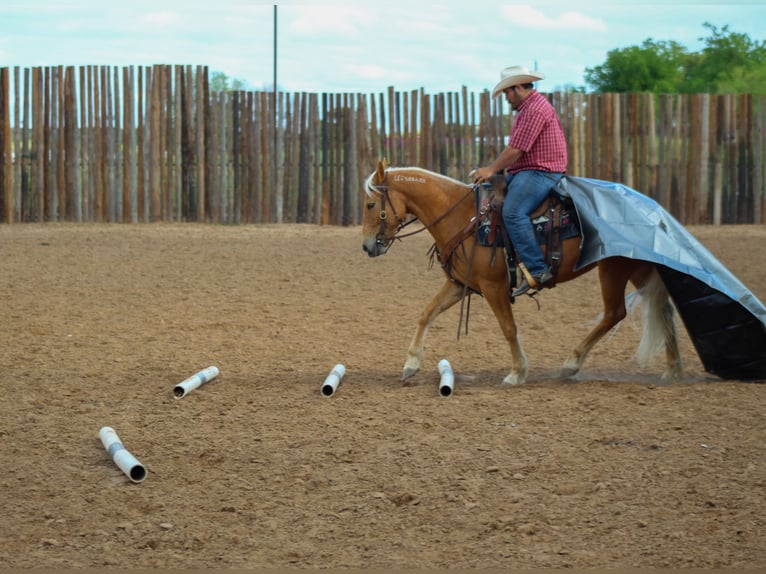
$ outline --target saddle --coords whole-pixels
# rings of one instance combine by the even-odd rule
[[[448,241],[442,251],[437,249],[435,243],[429,251],[432,265],[434,257],[438,259],[443,269],[453,281],[457,281],[452,273],[452,258],[457,255],[473,259],[465,252],[464,241],[473,235],[476,239],[474,244],[493,248],[490,264],[494,264],[497,249],[504,249],[509,283],[509,294],[513,291],[518,283],[517,268],[518,259],[502,219],[502,206],[506,191],[505,175],[497,174],[488,181],[475,187],[475,214],[464,228]],[[545,246],[545,259],[554,276],[554,280],[547,287],[555,287],[555,279],[562,256],[562,242],[566,239],[581,236],[580,223],[573,203],[566,190],[565,178],[562,178],[551,190],[548,196],[530,215],[530,223],[534,228],[539,244]],[[466,292],[476,292],[466,285]]]
[[[561,247],[564,240],[581,236],[580,223],[572,200],[566,190],[566,181],[563,177],[551,190],[548,196],[530,215],[530,221],[539,245],[545,246],[545,259],[555,279],[561,260]],[[511,290],[517,285],[517,275],[515,271],[518,260],[502,219],[502,206],[506,191],[505,177],[499,173],[489,181],[476,187],[476,216],[472,219],[477,241],[480,245],[495,248],[504,248],[507,267],[509,271],[509,285]],[[549,287],[555,286],[555,280]]]
[[[472,293],[482,294],[468,286],[468,281],[460,282],[452,274],[452,260],[455,255],[468,258],[468,277],[470,275],[474,252],[467,254],[463,243],[471,236],[475,237],[474,248],[479,245],[493,248],[490,265],[494,264],[497,249],[504,249],[509,286],[509,298],[514,302],[513,292],[518,283],[517,257],[504,225],[501,212],[506,191],[505,176],[498,173],[488,181],[475,187],[475,214],[464,228],[448,241],[442,251],[434,244],[429,251],[432,266],[435,257],[451,280],[464,285],[463,302],[468,298],[470,310],[470,297]],[[562,256],[562,243],[566,238],[581,237],[580,224],[573,202],[566,191],[566,178],[562,178],[551,190],[548,196],[530,215],[530,223],[534,228],[539,244],[546,246],[545,259],[552,271],[554,278],[546,287],[553,287]],[[461,304],[458,338],[459,339],[465,311],[465,329],[467,334],[469,312]]]

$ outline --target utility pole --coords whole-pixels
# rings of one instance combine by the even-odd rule
[[[273,89],[276,100],[277,86],[277,6],[278,5],[274,4],[273,9]]]
[[[277,4],[275,3],[273,7],[273,92],[272,97],[273,127],[272,179],[273,189],[277,190],[276,197],[276,221],[281,224],[282,204],[281,183],[279,180],[279,157],[278,142],[279,122],[277,84]],[[271,215],[269,212],[266,219],[267,221],[271,220]],[[269,209],[271,211],[271,205]]]

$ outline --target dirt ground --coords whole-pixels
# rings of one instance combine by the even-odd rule
[[[104,225],[0,225],[0,281],[3,299],[0,332],[0,568],[528,568],[565,567],[766,568],[766,384],[720,380],[704,371],[685,330],[681,327],[686,376],[682,382],[660,387],[661,361],[641,368],[633,358],[639,337],[640,313],[599,344],[573,382],[557,379],[558,368],[601,310],[595,272],[542,294],[540,310],[526,297],[514,306],[531,369],[528,384],[510,388],[499,386],[509,367],[508,349],[485,301],[473,297],[468,334],[457,337],[459,306],[444,314],[430,332],[424,367],[406,387],[400,383],[401,369],[418,314],[444,279],[439,268],[428,270],[428,234],[406,238],[383,257],[370,260],[361,250],[361,229],[310,226]],[[761,301],[766,301],[766,226],[689,228]],[[102,426],[111,426],[149,473],[142,483],[132,483],[112,461],[98,438]],[[173,386],[211,364],[220,368],[220,376],[181,399],[173,396]],[[439,396],[437,362],[448,358],[457,377],[452,397]],[[323,397],[320,386],[337,362],[348,369],[335,395]]]

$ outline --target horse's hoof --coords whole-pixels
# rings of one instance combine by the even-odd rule
[[[409,367],[405,367],[403,370],[402,377],[401,381],[405,381],[418,372],[418,368]]]
[[[525,378],[520,376],[517,374],[510,374],[505,377],[502,383],[502,386],[514,386],[522,384],[525,382]]]
[[[580,366],[574,363],[567,362],[563,366],[560,372],[560,378],[568,378],[572,377],[579,372]]]
[[[666,371],[662,375],[658,384],[663,386],[672,384],[680,381],[681,377],[679,373],[675,371]]]
[[[570,378],[577,374],[580,370],[578,368],[568,367],[566,366],[561,369],[560,373],[560,377],[563,378]]]

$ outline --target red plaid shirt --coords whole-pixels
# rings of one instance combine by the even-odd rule
[[[568,159],[566,139],[556,111],[547,99],[540,93],[535,91],[523,101],[519,107],[510,133],[508,145],[524,152],[519,159],[508,167],[509,173],[514,173],[524,170],[537,170],[551,172],[566,172]]]

